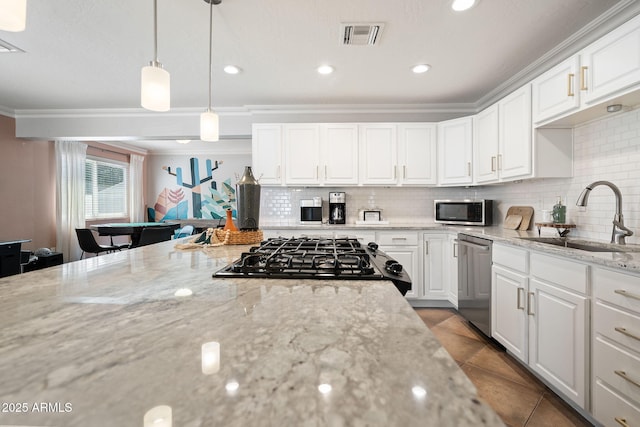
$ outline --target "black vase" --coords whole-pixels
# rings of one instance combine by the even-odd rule
[[[257,179],[253,175],[252,170],[250,166],[246,166],[244,173],[236,185],[237,215],[237,226],[239,230],[258,230],[259,226],[260,198],[260,185]]]

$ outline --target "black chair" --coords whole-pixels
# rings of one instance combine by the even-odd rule
[[[152,226],[154,227],[146,227],[142,229],[138,243],[134,247],[132,244],[131,248],[144,246],[164,241],[172,240],[171,239],[173,235],[173,231],[171,227]]]
[[[101,253],[105,252],[107,253],[119,250],[122,248],[117,245],[101,245],[96,242],[93,232],[89,229],[76,229],[77,236],[79,245],[82,250],[81,259],[82,259],[85,252],[90,253],[94,253],[97,257]]]

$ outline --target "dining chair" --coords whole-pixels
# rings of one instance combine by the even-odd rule
[[[122,247],[118,245],[101,245],[97,243],[97,242],[91,229],[81,228],[76,230],[79,245],[82,251],[80,259],[82,259],[85,253],[93,253],[97,256],[101,253],[107,253],[120,250]]]
[[[133,246],[132,244],[131,248],[149,245],[160,242],[170,240],[173,234],[173,230],[169,227],[162,227],[159,226],[155,227],[149,227],[143,228],[137,245]]]

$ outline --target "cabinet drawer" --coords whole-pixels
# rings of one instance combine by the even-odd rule
[[[378,232],[377,237],[377,243],[380,245],[388,245],[399,246],[397,245],[418,246],[418,232],[404,232],[400,231],[398,232]]]
[[[604,340],[599,336],[595,338],[594,355],[594,375],[632,399],[637,403],[640,403],[640,357],[635,354]]]
[[[556,284],[583,294],[587,293],[587,277],[588,267],[587,265],[538,253],[531,252],[531,274],[536,277],[551,283]]]
[[[607,427],[619,427],[623,425],[620,421],[624,420],[628,426],[636,426],[640,425],[640,409],[637,404],[631,402],[621,395],[598,380],[595,385],[594,396],[593,414],[597,420]]]
[[[528,251],[511,246],[495,244],[493,246],[492,255],[493,263],[501,265],[513,270],[515,270],[524,273],[528,273]]]
[[[640,313],[640,277],[613,271],[596,268],[593,271],[593,293],[596,298],[619,306]]]
[[[640,352],[640,317],[629,313],[624,312],[616,308],[605,305],[599,301],[596,301],[594,311],[594,328],[596,334],[600,334],[637,352]]]

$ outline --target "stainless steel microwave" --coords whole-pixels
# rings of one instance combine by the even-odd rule
[[[492,210],[493,200],[434,200],[434,219],[436,223],[466,225],[488,226],[492,224],[492,218],[493,214]]]

